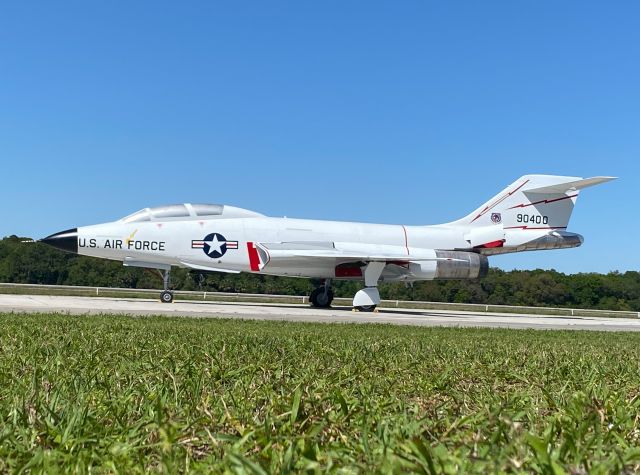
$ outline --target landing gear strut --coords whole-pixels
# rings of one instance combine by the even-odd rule
[[[170,276],[170,268],[163,271],[162,274],[163,282],[163,286],[164,290],[160,293],[160,301],[163,303],[172,303],[173,299],[173,293],[169,290]]]
[[[312,291],[309,298],[310,302],[313,307],[322,308],[329,308],[331,305],[334,296],[331,287],[331,279],[326,279],[324,285],[317,288]]]
[[[353,300],[353,311],[371,312],[375,311],[376,307],[380,302],[380,296],[377,286],[378,280],[386,264],[385,262],[371,261],[366,266],[364,270],[365,284],[365,288],[356,293]]]

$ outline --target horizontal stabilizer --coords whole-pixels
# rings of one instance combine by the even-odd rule
[[[546,186],[531,188],[525,188],[522,190],[526,193],[547,194],[561,194],[573,191],[577,191],[592,186],[607,182],[616,179],[616,177],[608,177],[602,176],[600,177],[595,177],[555,184]]]

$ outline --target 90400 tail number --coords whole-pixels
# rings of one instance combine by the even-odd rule
[[[528,215],[530,214],[516,214],[516,220],[518,223],[533,224],[541,224],[546,225],[550,222],[548,216],[534,214]]]

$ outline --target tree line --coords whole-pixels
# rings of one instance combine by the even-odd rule
[[[508,271],[492,268],[486,278],[478,280],[427,281],[408,286],[402,283],[384,283],[380,285],[380,292],[383,299],[537,306],[549,306],[640,311],[640,272],[627,272],[565,274],[552,270]],[[24,243],[25,238],[11,236],[0,240],[0,282],[135,288],[162,288],[162,280],[156,271],[122,266],[120,262],[69,254],[39,243]],[[299,295],[308,294],[317,283],[308,279],[266,276],[246,273],[236,274],[204,273],[175,268],[171,272],[172,289]],[[350,281],[333,281],[334,292],[337,297],[351,297],[362,286],[362,282]]]

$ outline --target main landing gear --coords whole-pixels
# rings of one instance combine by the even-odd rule
[[[374,312],[381,300],[377,286],[378,281],[386,265],[385,261],[371,261],[366,264],[364,271],[365,288],[356,293],[353,300],[353,311],[370,312]],[[326,308],[330,307],[334,296],[331,287],[331,279],[326,279],[324,285],[319,286],[311,292],[309,299],[312,306],[318,308]]]
[[[329,308],[331,304],[334,297],[333,292],[331,288],[331,279],[326,279],[324,285],[318,287],[312,291],[309,297],[310,302],[313,307],[320,308]]]
[[[173,303],[173,292],[169,291],[170,275],[170,268],[163,271],[162,274],[163,282],[163,286],[164,290],[160,294],[160,301],[163,303]]]

